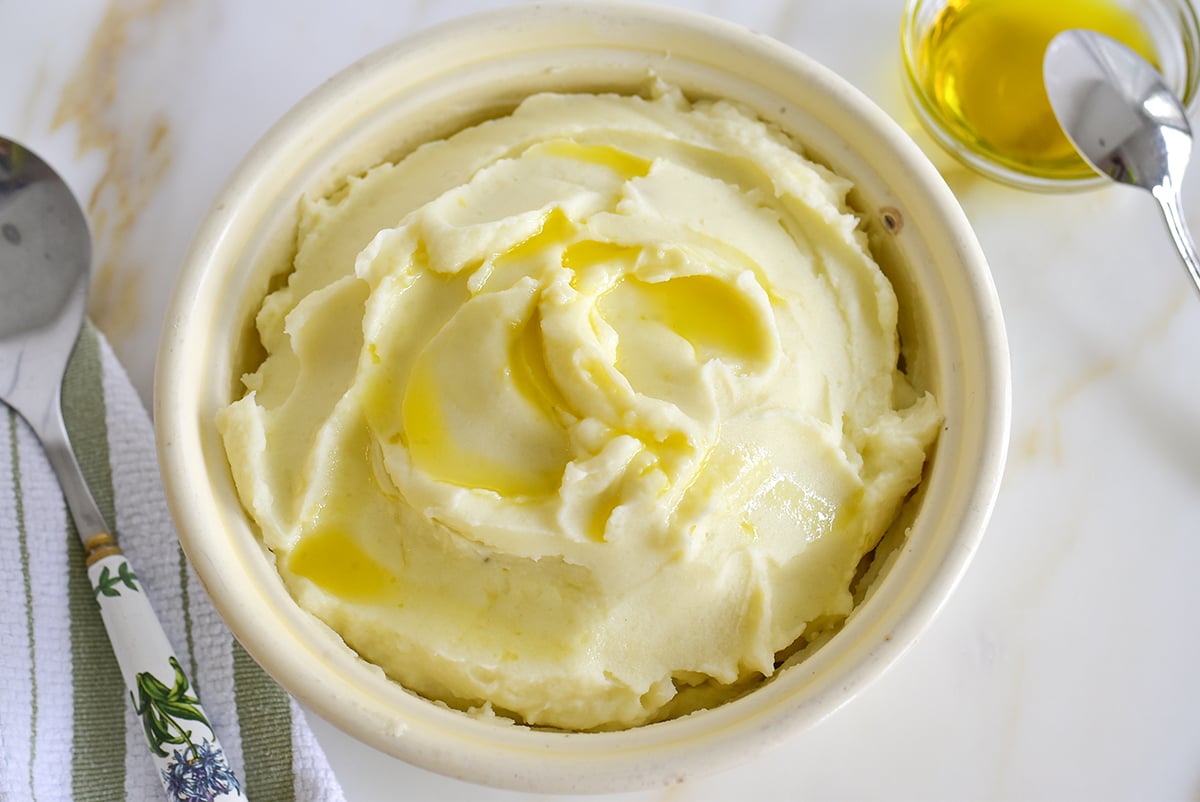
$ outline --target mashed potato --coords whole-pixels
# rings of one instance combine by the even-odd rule
[[[942,420],[932,396],[915,392],[898,368],[897,300],[845,201],[848,182],[804,158],[786,137],[727,102],[689,102],[675,89],[659,87],[652,97],[544,94],[528,98],[512,115],[484,123],[352,178],[337,194],[303,201],[294,264],[286,285],[266,298],[256,320],[267,358],[218,421],[240,495],[296,600],[338,632],[352,648],[411,690],[460,708],[493,711],[521,722],[572,729],[625,728],[681,712],[680,695],[712,702],[774,672],[781,654],[840,625],[853,606],[851,586],[863,556],[873,549],[918,480]]]

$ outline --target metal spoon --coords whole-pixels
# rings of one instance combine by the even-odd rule
[[[57,476],[84,547],[88,575],[135,711],[140,718],[169,800],[185,787],[200,788],[205,798],[226,800],[243,798],[215,734],[139,582],[95,504],[75,458],[61,412],[60,390],[67,363],[81,329],[88,291],[91,245],[87,220],[66,184],[44,161],[19,144],[0,137],[0,399],[20,414],[35,431]]]
[[[1065,133],[1091,167],[1115,181],[1148,190],[1157,200],[1171,234],[1196,287],[1200,291],[1200,260],[1181,211],[1181,185],[1192,147],[1191,130],[1184,107],[1152,65],[1120,42],[1090,30],[1074,29],[1059,34],[1048,44],[1043,63],[1044,82],[1052,107]]]

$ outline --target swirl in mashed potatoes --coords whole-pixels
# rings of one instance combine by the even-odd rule
[[[218,420],[238,490],[292,594],[362,656],[412,691],[463,709],[492,710],[524,723],[572,729],[623,728],[677,714],[680,693],[719,698],[775,672],[780,655],[837,627],[852,610],[855,573],[917,483],[942,420],[932,396],[915,392],[898,366],[897,301],[845,199],[850,183],[804,158],[788,138],[728,102],[689,102],[676,90],[659,86],[653,97],[545,94],[528,98],[511,115],[473,127],[353,178],[333,196],[303,200],[293,269],[285,286],[267,296],[256,319],[266,358]]]

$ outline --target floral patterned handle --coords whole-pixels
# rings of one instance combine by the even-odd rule
[[[211,802],[246,799],[202,707],[128,561],[111,535],[103,532],[88,538],[84,545],[88,574],[135,711],[140,719],[168,799],[172,802]]]

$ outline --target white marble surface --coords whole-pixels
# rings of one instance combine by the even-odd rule
[[[1194,621],[1200,605],[1200,312],[1149,196],[1116,187],[1074,196],[1038,197],[973,178],[945,157],[922,135],[902,96],[897,36],[902,0],[740,0],[725,2],[677,2],[771,34],[833,68],[900,120],[943,170],[976,228],[997,282],[1012,344],[1014,415],[1010,464],[986,540],[958,592],[921,641],[882,679],[822,724],[727,773],[618,798],[631,800],[788,799],[1199,799],[1200,789],[1200,629]],[[98,247],[92,316],[108,335],[145,399],[150,397],[157,337],[175,272],[196,222],[237,160],[280,114],[323,79],[375,48],[423,26],[498,2],[435,3],[412,0],[10,0],[0,3],[6,28],[0,56],[0,132],[21,139],[52,161],[88,203]],[[523,797],[430,775],[361,746],[319,720],[313,722],[351,801],[394,799],[508,800]],[[1200,166],[1185,186],[1185,200],[1200,214]]]

